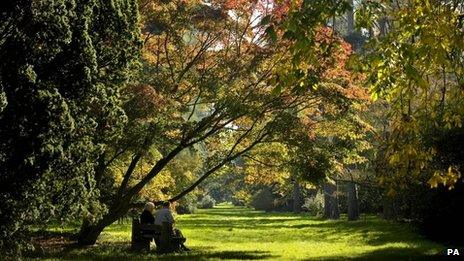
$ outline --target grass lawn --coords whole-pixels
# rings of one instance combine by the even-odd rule
[[[40,260],[149,260],[155,259],[166,260],[221,260],[225,259],[272,260],[344,260],[348,259],[373,260],[414,260],[435,259],[446,250],[445,246],[423,239],[411,226],[382,220],[376,217],[364,216],[359,221],[349,222],[344,220],[336,221],[328,221],[315,218],[304,214],[298,215],[287,213],[266,213],[249,209],[223,205],[209,210],[200,210],[197,214],[177,216],[177,225],[188,239],[186,245],[192,249],[191,253],[159,256],[152,254],[136,254],[129,251],[131,229],[130,224],[115,224],[107,228],[102,234],[97,245],[89,248],[76,248],[71,245],[60,250],[46,251],[41,256]]]

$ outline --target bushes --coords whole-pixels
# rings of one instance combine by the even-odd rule
[[[431,239],[447,243],[460,244],[464,243],[461,232],[457,228],[461,227],[464,219],[464,215],[461,209],[464,202],[464,184],[462,178],[457,184],[454,189],[450,190],[442,186],[434,189],[430,188],[426,184],[411,186],[404,190],[400,191],[396,197],[391,199],[393,207],[393,216],[397,219],[407,219],[415,221],[424,235]]]
[[[180,204],[176,206],[176,212],[179,214],[193,214],[197,212],[197,208],[195,204],[191,203],[187,203],[183,204]]]
[[[234,197],[233,196],[231,203],[235,206],[246,206],[246,202],[245,202],[242,200],[238,199]]]
[[[412,179],[407,183],[405,189],[397,189],[396,197],[392,199],[393,217],[401,219],[410,219],[417,222],[423,233],[427,236],[432,239],[454,244],[463,244],[464,240],[458,228],[463,226],[464,215],[462,209],[464,202],[464,179],[460,177],[452,190],[439,184],[437,188],[431,188],[427,182],[436,170],[446,172],[451,165],[458,169],[460,173],[464,173],[464,128],[454,128],[449,130],[445,129],[438,129],[432,130],[423,137],[436,151],[433,161],[429,169],[423,171],[419,178]]]
[[[196,213],[197,209],[196,202],[196,196],[192,195],[186,195],[185,197],[178,201],[178,203],[176,207],[176,212],[179,214],[191,214]]]
[[[271,211],[273,209],[273,205],[274,197],[271,192],[269,188],[264,188],[260,190],[253,197],[250,204],[257,210]]]
[[[448,242],[463,244],[464,240],[462,234],[458,228],[461,227],[464,219],[464,214],[462,210],[462,207],[464,203],[464,185],[461,180],[453,190],[448,190],[447,188],[441,187],[435,190],[431,189],[422,195],[424,200],[423,207],[415,209],[416,215],[420,217],[420,227],[426,236],[432,239]]]
[[[209,195],[207,195],[203,197],[198,204],[198,207],[202,209],[206,209],[213,208],[216,203],[214,199]]]
[[[309,198],[305,198],[305,202],[302,207],[303,209],[304,210],[308,212],[312,215],[317,216],[322,215],[324,210],[324,198],[323,194],[319,190],[314,196]]]

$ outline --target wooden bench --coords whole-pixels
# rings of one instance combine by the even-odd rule
[[[156,249],[158,253],[169,253],[174,252],[179,250],[180,246],[178,243],[181,238],[173,237],[172,232],[172,225],[165,221],[162,226],[153,225],[149,224],[140,224],[139,219],[133,219],[132,222],[131,249],[134,251],[150,251],[150,243],[154,238],[156,245],[157,243]]]
[[[132,219],[132,224],[131,245],[131,249],[134,251],[139,251],[144,250],[149,251],[150,249],[150,243],[159,232],[157,227],[154,226],[156,225],[150,225],[140,224],[140,223],[139,219]],[[149,232],[150,234],[146,233]]]

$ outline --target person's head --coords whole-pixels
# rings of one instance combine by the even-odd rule
[[[165,201],[162,203],[162,207],[165,208],[170,208],[171,204],[169,201]]]
[[[153,211],[155,207],[154,203],[150,202],[147,202],[145,205],[145,210],[148,210],[149,212],[153,212]]]

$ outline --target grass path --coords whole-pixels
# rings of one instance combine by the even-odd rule
[[[446,247],[421,238],[413,228],[407,225],[384,221],[374,217],[363,217],[358,221],[351,222],[345,221],[328,221],[319,219],[302,214],[298,215],[287,213],[265,213],[245,208],[240,208],[228,206],[220,206],[210,210],[201,210],[196,214],[179,216],[177,225],[188,239],[187,244],[193,251],[187,254],[175,255],[168,255],[159,257],[153,254],[135,254],[128,251],[130,240],[130,224],[115,224],[106,229],[101,236],[97,246],[85,249],[70,248],[60,252],[46,254],[48,260],[66,259],[71,260],[213,260],[247,259],[252,260],[344,260],[348,259],[371,260],[413,260],[436,259],[433,255],[442,254]]]

